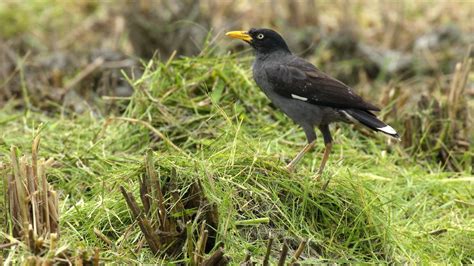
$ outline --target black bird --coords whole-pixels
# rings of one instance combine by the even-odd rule
[[[248,31],[233,31],[226,33],[227,36],[245,41],[255,50],[256,57],[253,66],[253,77],[257,84],[276,107],[280,109],[296,123],[302,127],[306,135],[308,143],[286,167],[291,171],[304,155],[315,145],[316,135],[314,128],[318,127],[322,134],[325,144],[325,149],[318,173],[318,179],[323,171],[332,147],[332,139],[328,124],[334,122],[359,123],[375,131],[379,131],[397,139],[399,135],[394,129],[377,118],[371,111],[381,111],[378,107],[365,101],[348,86],[324,73],[310,63],[299,57],[292,54],[283,38],[276,32],[270,29],[252,29]]]

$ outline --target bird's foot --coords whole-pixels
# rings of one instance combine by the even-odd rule
[[[321,187],[321,188],[324,192],[327,188],[329,184],[330,180],[329,178],[326,182],[325,181]]]
[[[322,183],[321,188],[324,192],[326,190],[328,186],[331,179],[329,177],[328,180]],[[318,171],[318,172],[314,177],[318,183],[319,181],[320,183],[322,175],[322,171]]]
[[[291,164],[286,165],[284,168],[287,172],[291,173],[294,172],[295,168],[295,166],[290,163]]]
[[[314,177],[318,182],[322,180],[321,179],[323,173],[323,169],[320,168]]]
[[[296,156],[289,164],[285,167],[287,171],[291,173],[292,172],[295,170],[296,166],[302,158],[315,144],[315,140],[314,140],[309,143],[305,145],[305,146]]]
[[[322,174],[318,173],[312,178],[317,179],[315,180],[319,182],[320,180],[321,182],[321,175]]]

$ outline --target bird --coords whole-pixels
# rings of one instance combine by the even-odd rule
[[[316,176],[317,180],[321,177],[331,152],[333,140],[329,127],[331,123],[336,122],[353,123],[360,124],[374,131],[381,132],[396,139],[401,138],[396,130],[376,117],[375,112],[381,110],[377,106],[364,100],[361,96],[357,95],[351,87],[325,73],[309,62],[293,54],[282,36],[272,29],[260,28],[252,28],[247,31],[227,31],[226,36],[244,41],[252,47],[255,53],[252,70],[254,80],[258,86],[276,107],[302,128],[307,138],[307,143],[303,148],[286,167],[289,172],[293,171],[298,163],[315,145],[317,136],[314,128],[318,128],[322,135],[325,144],[323,156]]]

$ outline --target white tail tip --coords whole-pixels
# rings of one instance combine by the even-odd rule
[[[397,133],[391,126],[387,125],[386,126],[381,128],[376,128],[380,131],[390,135],[397,135]]]

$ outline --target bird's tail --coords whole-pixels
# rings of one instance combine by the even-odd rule
[[[400,139],[399,134],[393,128],[377,118],[374,114],[368,111],[355,109],[347,109],[343,111],[349,120],[360,123],[367,127],[376,131],[379,131],[394,138]]]

